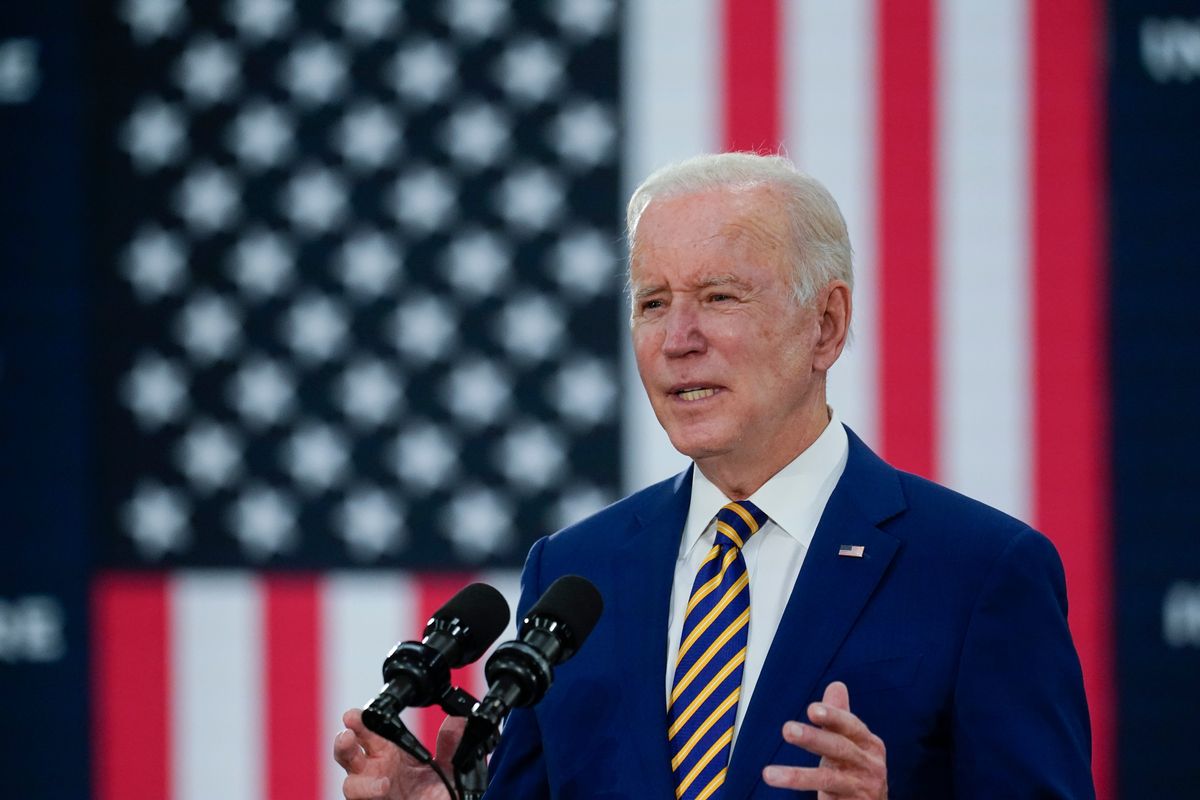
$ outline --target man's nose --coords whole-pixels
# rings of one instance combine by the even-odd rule
[[[667,310],[666,332],[663,344],[663,353],[670,357],[677,357],[704,351],[706,343],[697,310],[685,303],[676,303]]]

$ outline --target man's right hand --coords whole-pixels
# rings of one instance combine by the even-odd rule
[[[334,742],[334,759],[348,772],[343,784],[343,793],[346,800],[449,800],[449,795],[443,783],[431,767],[420,763],[392,743],[365,727],[359,709],[351,709],[342,716],[347,729],[336,735]],[[436,761],[448,777],[453,780],[452,756],[462,737],[465,724],[465,719],[449,717],[440,728],[437,739]]]

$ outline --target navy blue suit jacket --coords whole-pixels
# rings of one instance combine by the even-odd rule
[[[1067,626],[1063,570],[1053,545],[1030,527],[989,507],[885,464],[851,433],[847,465],[820,521],[739,731],[720,800],[795,798],[797,793],[768,787],[760,778],[765,764],[816,765],[816,757],[782,741],[781,726],[789,719],[806,719],[805,710],[834,679],[848,684],[851,708],[886,744],[891,800],[950,798],[1092,798],[1089,722],[1078,659]],[[538,707],[513,711],[492,764],[491,799],[564,798],[666,800],[674,796],[666,736],[667,619],[674,566],[689,502],[690,471],[624,499],[578,524],[536,543],[529,555],[523,576],[522,614],[557,576],[585,575],[601,590],[606,607],[594,631],[574,659],[557,668],[553,686]],[[842,544],[865,546],[863,558],[838,557]]]

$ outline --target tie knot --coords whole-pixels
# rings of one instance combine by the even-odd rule
[[[758,507],[748,501],[739,501],[726,504],[716,515],[716,545],[724,547],[729,546],[740,548],[758,531],[768,518]]]

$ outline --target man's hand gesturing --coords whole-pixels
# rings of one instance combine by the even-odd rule
[[[848,689],[844,683],[834,682],[827,687],[821,702],[809,705],[808,715],[813,725],[789,721],[783,728],[784,740],[820,756],[819,766],[813,768],[769,766],[764,769],[764,780],[770,786],[800,790],[817,790],[819,800],[886,800],[887,792],[886,752],[883,741],[871,732],[859,718],[850,712]]]
[[[348,772],[343,784],[343,793],[346,800],[450,800],[446,788],[431,767],[418,762],[391,742],[366,728],[359,709],[351,709],[342,716],[346,728],[334,738],[334,759]],[[437,738],[436,760],[448,777],[453,774],[450,760],[462,737],[465,719],[450,717],[442,725]]]

